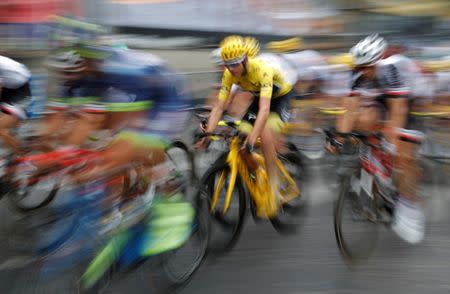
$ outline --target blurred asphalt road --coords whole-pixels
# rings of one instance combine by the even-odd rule
[[[448,185],[449,167],[438,169],[435,165],[429,172],[434,183],[427,186],[425,190],[428,225],[426,241],[416,246],[408,246],[387,229],[382,230],[373,256],[367,263],[350,269],[343,261],[337,248],[333,230],[333,221],[332,217],[333,201],[337,195],[337,187],[327,174],[335,172],[328,164],[312,164],[313,172],[305,189],[312,205],[302,230],[296,235],[280,237],[268,223],[255,224],[250,217],[245,226],[241,239],[235,249],[227,255],[219,258],[208,259],[190,283],[180,292],[189,294],[210,293],[261,293],[293,294],[302,293],[332,294],[387,293],[450,294],[450,227],[449,223],[450,189]],[[35,268],[30,266],[19,267],[28,264],[30,258],[15,256],[6,244],[6,230],[11,228],[11,223],[15,217],[7,208],[7,200],[0,200],[0,294],[21,293],[31,293],[60,294],[71,293],[71,281],[75,273],[57,277],[50,281],[41,281]],[[210,71],[208,51],[198,51],[184,52],[155,50],[180,71]],[[150,268],[145,267],[120,280],[114,280],[106,292],[116,294],[153,293],[150,278],[153,272]],[[197,77],[199,84],[210,85],[210,81],[205,82],[204,78],[211,79],[211,75],[207,73]]]
[[[314,168],[312,179],[307,186],[306,191],[311,198],[312,207],[300,232],[291,236],[279,236],[268,223],[255,224],[250,217],[246,224],[242,237],[234,251],[225,256],[208,260],[194,277],[190,284],[180,292],[185,293],[276,293],[280,294],[311,293],[450,293],[450,230],[448,213],[450,190],[448,186],[427,186],[427,215],[429,220],[426,240],[421,245],[411,246],[401,241],[393,233],[382,228],[375,252],[368,262],[350,269],[343,261],[336,246],[333,229],[332,205],[335,194],[335,187],[325,185],[328,181],[323,172],[328,169],[326,165]],[[40,281],[32,266],[19,269],[13,267],[25,261],[11,255],[3,243],[0,262],[0,283],[1,293],[69,293],[68,281],[73,277],[64,276],[56,278],[50,282]],[[113,281],[106,293],[151,293],[150,278],[152,274],[151,269],[145,267],[122,279]],[[7,227],[12,217],[3,200],[1,203],[2,227]]]

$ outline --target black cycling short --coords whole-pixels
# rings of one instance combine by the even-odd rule
[[[296,97],[296,93],[295,90],[291,90],[291,91],[284,95],[276,98],[271,98],[270,111],[271,113],[275,113],[279,115],[279,116],[283,122],[287,122],[289,118],[290,114],[290,100]],[[259,102],[260,98],[256,97],[249,107],[247,111],[242,120],[246,121],[253,125],[256,120],[256,118],[259,108]]]
[[[3,88],[1,90],[1,102],[12,103],[19,103],[24,100],[30,99],[31,97],[31,91],[29,82],[26,83],[20,87],[15,89]]]
[[[31,104],[32,100],[31,92],[29,83],[27,83],[22,86],[16,89],[12,89],[6,88],[1,89],[1,94],[0,111],[5,114],[12,115],[20,119],[26,119],[30,115],[28,111]]]

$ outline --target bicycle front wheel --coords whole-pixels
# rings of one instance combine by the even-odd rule
[[[374,199],[368,196],[364,191],[360,189],[360,171],[344,176],[341,182],[340,194],[334,209],[334,227],[337,244],[342,255],[345,260],[350,263],[358,263],[369,258],[375,247],[378,235],[378,225],[376,213],[376,205]]]
[[[236,244],[241,233],[245,217],[246,209],[246,200],[244,187],[238,175],[233,188],[227,211],[225,209],[226,205],[226,196],[230,181],[231,176],[230,169],[226,161],[226,157],[222,156],[216,162],[205,174],[201,183],[200,196],[208,200],[208,208],[212,217],[211,222],[211,233],[209,245],[209,249],[212,253],[217,254],[225,253],[232,249]]]
[[[158,278],[160,284],[167,284],[171,290],[180,288],[187,284],[195,273],[200,267],[206,256],[209,242],[210,230],[210,222],[208,202],[207,199],[201,198],[197,198],[192,204],[195,210],[195,215],[194,222],[192,226],[192,231],[188,240],[180,247],[167,253],[163,254],[162,267],[164,274]]]

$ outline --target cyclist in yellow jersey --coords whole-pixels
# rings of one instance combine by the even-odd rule
[[[239,36],[229,36],[223,40],[220,46],[221,50],[221,55],[225,65],[218,101],[211,113],[206,130],[208,132],[213,132],[222,115],[233,84],[238,85],[241,89],[252,93],[255,98],[249,107],[241,125],[242,130],[248,134],[244,147],[251,152],[257,139],[261,137],[261,146],[272,187],[275,193],[278,191],[278,183],[276,175],[276,165],[277,149],[275,143],[279,142],[277,134],[289,117],[289,101],[294,95],[293,86],[286,82],[282,72],[275,68],[270,66],[261,59],[250,54],[249,46],[255,46],[254,41],[248,38],[245,39]],[[205,146],[207,141],[205,137],[197,146]]]

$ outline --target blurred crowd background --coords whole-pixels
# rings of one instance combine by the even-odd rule
[[[167,60],[177,70],[189,78],[196,98],[202,98],[211,83],[208,73],[212,68],[207,55],[226,34],[241,33],[255,36],[263,43],[291,36],[303,36],[305,48],[330,52],[345,52],[364,35],[374,32],[380,33],[392,43],[408,46],[408,55],[418,59],[434,58],[450,55],[450,0],[430,0],[426,1],[408,0],[231,0],[224,1],[218,0],[2,0],[0,4],[0,54],[17,59],[27,65],[33,73],[33,94],[37,102],[45,100],[48,78],[41,62],[61,40],[73,36],[100,31],[112,41],[124,43],[130,47],[154,51]],[[43,103],[37,103],[36,107],[43,107]]]

